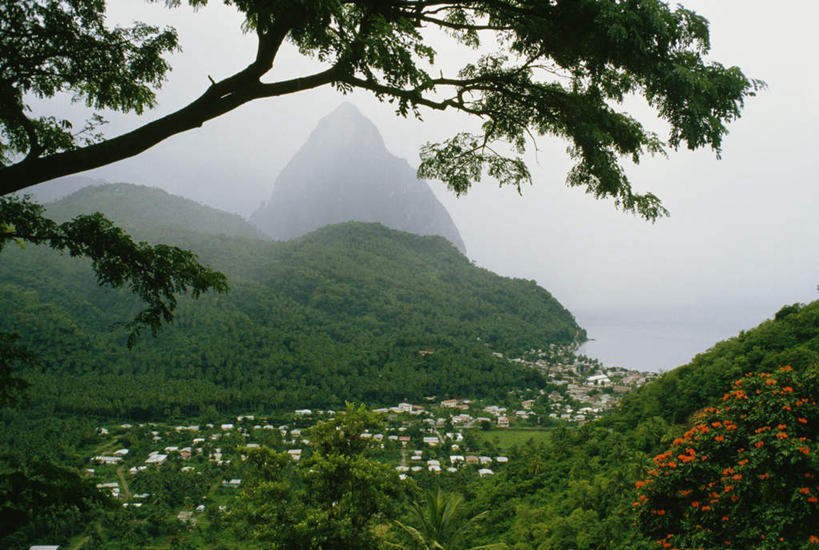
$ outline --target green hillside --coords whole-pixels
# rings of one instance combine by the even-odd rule
[[[348,223],[324,228],[295,241],[276,242],[239,236],[246,234],[243,221],[151,188],[121,185],[87,188],[50,206],[49,213],[58,218],[98,209],[129,228],[136,238],[179,245],[197,251],[202,261],[228,274],[232,288],[230,294],[180,301],[175,322],[155,339],[146,336],[129,352],[122,326],[140,307],[130,293],[99,288],[86,263],[35,247],[4,249],[0,269],[0,331],[17,331],[44,361],[44,373],[31,373],[35,398],[65,411],[150,418],[230,410],[339,406],[346,400],[386,403],[432,395],[502,395],[514,387],[535,387],[543,382],[539,374],[493,356],[491,352],[514,354],[553,343],[568,343],[586,337],[569,312],[534,282],[508,279],[476,267],[443,238],[418,236],[391,230],[377,224]]]
[[[764,322],[754,329],[742,332],[738,336],[718,343],[709,350],[694,357],[690,363],[669,372],[625,398],[615,415],[616,421],[633,425],[657,416],[671,423],[683,423],[696,411],[715,402],[731,389],[731,384],[748,372],[772,371],[781,366],[789,365],[799,372],[813,366],[819,366],[819,301],[808,304],[796,304],[783,307],[773,318]]]
[[[199,232],[204,234],[233,236],[266,239],[265,235],[238,215],[232,214],[173,195],[157,188],[120,183],[85,187],[60,200],[48,205],[48,215],[61,222],[80,213],[103,212],[109,219],[116,220],[119,225],[127,230],[140,229],[155,232],[159,230],[172,231],[173,228]]]

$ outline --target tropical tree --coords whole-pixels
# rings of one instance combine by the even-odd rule
[[[819,548],[819,460],[816,445],[819,434],[819,380],[815,369],[801,372],[785,366],[771,373],[749,373],[737,380],[718,406],[707,407],[696,415],[692,427],[673,442],[670,449],[654,457],[654,467],[645,479],[637,482],[638,497],[634,504],[639,529],[664,548],[711,548],[731,546],[738,548]]]
[[[410,508],[410,514],[413,526],[397,521],[393,522],[410,541],[406,544],[387,543],[389,547],[404,550],[467,550],[463,541],[466,535],[475,529],[480,521],[486,516],[487,511],[467,518],[463,506],[463,498],[460,494],[443,492],[439,487],[435,492],[425,491],[423,501],[413,503]],[[504,543],[490,544],[470,547],[468,550],[487,550],[508,548]]]
[[[480,133],[459,132],[444,142],[423,146],[419,175],[443,180],[456,194],[465,192],[485,174],[517,188],[532,179],[522,155],[533,135],[553,135],[567,140],[576,163],[567,176],[567,184],[582,187],[598,198],[612,198],[618,207],[652,219],[667,213],[655,195],[634,193],[620,161],[683,146],[693,149],[707,146],[719,153],[727,123],[739,116],[744,100],[762,84],[745,76],[740,69],[704,60],[710,48],[708,21],[688,9],[650,0],[223,0],[244,15],[243,30],[256,36],[257,54],[243,70],[210,85],[203,94],[181,109],[118,136],[105,139],[100,133],[101,115],[93,114],[79,131],[66,120],[35,113],[29,101],[67,92],[91,108],[140,113],[156,104],[155,92],[171,67],[163,56],[178,48],[176,31],[138,23],[130,27],[106,27],[104,0],[0,0],[0,194],[6,194],[49,179],[98,167],[135,155],[169,137],[201,125],[255,99],[281,96],[328,85],[344,93],[358,88],[396,105],[396,114],[420,116],[420,109],[460,111],[483,121]],[[266,80],[285,41],[296,45],[301,54],[325,65],[316,73],[278,81]],[[629,94],[642,95],[669,124],[670,134],[663,140],[616,106]],[[478,58],[445,75],[428,33],[443,30],[465,58]],[[191,6],[202,7],[208,0],[187,0]],[[172,7],[183,0],[165,0]],[[485,53],[495,43],[501,49]]]
[[[374,527],[392,518],[404,490],[402,483],[393,469],[367,455],[373,440],[360,437],[365,429],[375,429],[381,425],[378,417],[363,406],[355,407],[348,404],[345,412],[330,420],[317,423],[311,431],[311,454],[294,463],[289,454],[262,448],[248,450],[249,476],[238,507],[232,514],[238,534],[269,544],[275,549],[313,549],[320,550],[373,549],[380,548],[380,538]]]

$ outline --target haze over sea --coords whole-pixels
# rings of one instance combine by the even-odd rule
[[[689,362],[697,354],[705,351],[718,342],[736,336],[742,331],[752,328],[773,317],[783,304],[766,306],[755,304],[703,309],[694,308],[673,308],[598,310],[577,310],[573,312],[580,325],[586,329],[590,340],[580,348],[580,353],[598,359],[608,366],[617,366],[644,371],[664,372]]]

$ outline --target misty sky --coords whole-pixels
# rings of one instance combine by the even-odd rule
[[[739,65],[748,76],[766,80],[769,88],[748,101],[743,118],[731,126],[720,161],[708,150],[672,152],[670,158],[647,159],[628,170],[635,188],[659,194],[672,215],[653,224],[615,210],[611,202],[594,200],[580,189],[568,189],[563,182],[570,165],[565,143],[550,137],[539,138],[537,155],[530,155],[535,183],[521,197],[488,181],[458,200],[437,182],[430,184],[457,224],[472,260],[500,274],[536,280],[575,313],[593,337],[604,338],[605,326],[625,325],[638,316],[660,324],[689,319],[706,326],[701,336],[651,344],[667,355],[656,368],[667,368],[686,361],[692,353],[772,315],[782,304],[818,299],[819,176],[817,75],[815,65],[819,1],[797,0],[775,3],[765,0],[685,0],[681,3],[711,20],[712,57],[727,65]],[[270,194],[274,179],[322,117],[343,101],[351,101],[379,127],[390,151],[417,166],[419,146],[477,126],[476,122],[458,114],[424,111],[425,122],[396,118],[391,107],[360,91],[344,97],[330,87],[296,95],[254,102],[194,131],[174,137],[136,158],[88,173],[91,177],[151,185],[247,216]],[[254,57],[255,40],[240,33],[238,13],[217,3],[194,14],[189,8],[169,10],[158,4],[121,0],[108,2],[114,19],[128,24],[135,19],[176,26],[184,52],[173,56],[173,70],[151,118],[183,106],[206,90],[209,75],[218,80],[244,67]],[[275,79],[310,73],[320,67],[289,48],[281,54]],[[109,135],[134,127],[141,119],[110,113]],[[635,100],[625,105],[650,127],[664,133],[643,103]],[[638,330],[616,336],[620,348],[638,348],[649,335]],[[457,52],[444,52],[444,59],[457,59]]]

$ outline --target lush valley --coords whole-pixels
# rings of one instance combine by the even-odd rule
[[[555,412],[588,405],[575,392],[586,383],[585,396],[611,395],[626,373],[607,371],[615,380],[598,388],[587,378],[598,368],[571,353],[572,345],[585,336],[570,314],[533,282],[505,279],[474,266],[442,238],[408,235],[373,224],[350,223],[327,227],[289,243],[255,238],[241,220],[212,213],[214,224],[189,225],[184,211],[173,217],[153,208],[154,192],[128,186],[83,190],[85,206],[114,193],[127,193],[133,205],[111,215],[141,239],[165,241],[194,249],[203,261],[229,274],[231,294],[181,300],[175,323],[128,351],[120,324],[139,308],[128,292],[99,288],[85,263],[34,247],[4,250],[0,267],[0,332],[16,330],[41,359],[44,369],[24,373],[31,383],[29,404],[1,410],[2,545],[12,548],[57,541],[71,548],[412,548],[420,515],[439,498],[460,498],[457,517],[470,526],[447,549],[496,544],[515,550],[722,547],[734,539],[748,548],[811,548],[819,539],[812,526],[819,524],[817,429],[819,425],[819,302],[786,306],[770,319],[625,395],[620,404],[594,421],[570,423]],[[76,196],[54,204],[49,213],[59,218],[74,214]],[[345,400],[364,403],[379,412],[350,408],[337,415]],[[159,214],[146,225],[139,218],[151,210]]]

